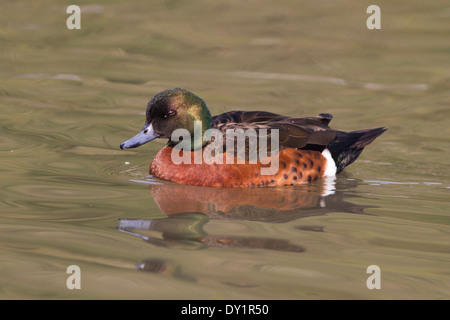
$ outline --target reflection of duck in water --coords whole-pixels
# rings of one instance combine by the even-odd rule
[[[158,246],[169,248],[198,249],[204,249],[209,247],[222,248],[242,248],[267,249],[280,251],[303,252],[304,248],[300,246],[283,239],[256,237],[234,236],[223,236],[209,235],[204,231],[203,227],[209,220],[207,216],[199,213],[177,213],[162,219],[121,219],[119,223],[118,230],[138,237],[151,244]],[[162,232],[162,238],[154,236],[153,231]]]
[[[176,88],[157,93],[148,103],[144,128],[135,136],[120,145],[122,149],[134,148],[157,138],[169,138],[168,144],[157,153],[150,166],[150,173],[162,179],[188,185],[218,187],[255,187],[297,185],[312,182],[320,178],[333,176],[341,171],[358,157],[364,148],[387,129],[379,128],[349,132],[333,130],[328,125],[332,118],[331,114],[321,114],[317,117],[293,118],[263,111],[233,111],[212,117],[204,101],[187,90]],[[171,139],[178,139],[181,132],[187,132],[189,141],[182,140],[179,144]],[[252,162],[239,160],[249,159],[252,154],[249,150],[258,150],[257,155],[252,158]],[[250,142],[239,145],[239,139],[234,134],[242,132],[241,140]],[[174,154],[178,154],[180,162],[174,161]],[[245,134],[254,134],[254,140]],[[237,147],[233,142],[238,139]],[[176,130],[177,137],[172,136]]]
[[[254,220],[270,222],[283,222],[314,215],[321,215],[332,212],[363,213],[364,206],[359,206],[344,200],[349,194],[343,191],[358,186],[358,180],[348,180],[343,177],[337,180],[333,177],[308,184],[286,188],[281,187],[275,188],[214,188],[189,186],[171,183],[157,184],[150,184],[149,189],[154,200],[164,214],[169,215],[186,212],[196,212],[205,214],[210,218],[240,220]]]
[[[150,186],[150,191],[154,200],[164,214],[170,215],[182,212],[200,212],[211,218],[228,219],[253,220],[275,221],[290,220],[297,215],[304,215],[305,211],[296,209],[309,209],[320,208],[326,205],[324,201],[326,197],[334,193],[334,178],[323,180],[316,183],[288,188],[279,187],[271,188],[217,188],[189,186],[170,183]]]
[[[283,251],[302,252],[304,248],[285,240],[270,238],[237,237],[209,235],[204,231],[203,226],[211,219],[229,219],[272,222],[285,222],[311,216],[322,215],[333,212],[363,213],[364,207],[344,201],[345,194],[341,191],[334,191],[332,182],[323,180],[307,185],[289,188],[268,188],[248,189],[195,187],[170,183],[150,185],[150,191],[156,203],[167,218],[157,219],[122,219],[119,224],[118,229],[123,232],[137,236],[152,244],[165,247],[202,248],[212,247],[231,248],[243,247],[248,248],[259,248]],[[349,188],[355,182],[342,179],[340,189]],[[319,226],[311,228],[297,228],[301,230],[324,231]],[[148,231],[162,232],[162,237],[155,237],[153,232]]]

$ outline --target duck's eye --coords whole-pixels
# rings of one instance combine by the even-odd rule
[[[163,116],[164,118],[165,119],[169,117],[170,116],[174,116],[176,114],[176,110],[170,109],[172,110],[167,111],[169,112]]]

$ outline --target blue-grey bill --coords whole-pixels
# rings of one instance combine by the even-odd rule
[[[147,125],[137,134],[137,135],[126,141],[121,144],[120,147],[122,149],[135,148],[140,146],[159,137],[159,135],[155,132],[151,123]]]

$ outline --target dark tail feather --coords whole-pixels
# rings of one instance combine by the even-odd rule
[[[327,146],[336,164],[337,169],[337,173],[341,172],[344,168],[349,165],[358,158],[365,146],[366,146],[375,140],[375,139],[388,129],[381,127],[379,128],[348,132],[337,131],[335,139]]]

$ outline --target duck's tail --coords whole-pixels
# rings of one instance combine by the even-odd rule
[[[347,166],[357,159],[365,147],[376,139],[380,135],[388,129],[382,127],[378,128],[348,132],[336,131],[336,138],[327,146],[336,165],[336,173],[340,172]]]

